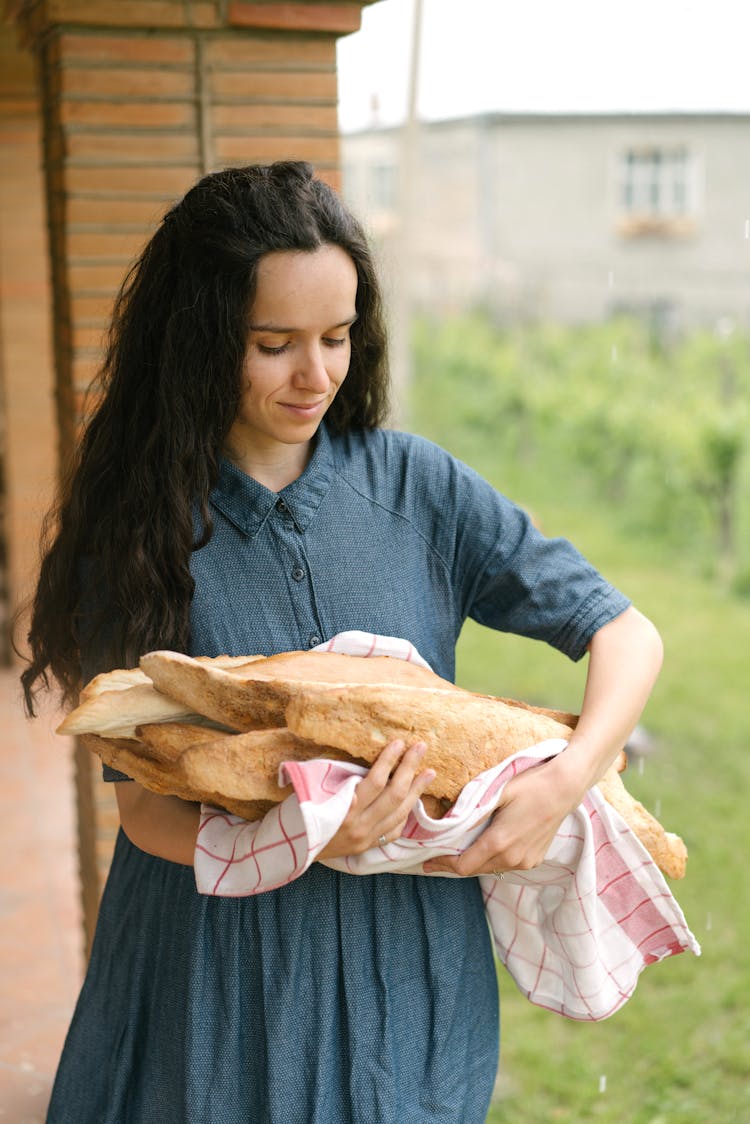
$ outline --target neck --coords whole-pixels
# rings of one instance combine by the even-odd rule
[[[228,459],[242,471],[272,492],[278,492],[298,478],[303,473],[309,462],[313,449],[313,442],[308,442],[301,445],[293,445],[278,447],[265,453],[257,449],[243,449],[229,443],[224,451]]]

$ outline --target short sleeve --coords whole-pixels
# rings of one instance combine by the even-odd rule
[[[570,542],[562,538],[546,539],[524,517],[515,548],[502,566],[498,566],[491,555],[479,577],[469,615],[480,623],[493,628],[545,641],[573,660],[580,660],[596,631],[629,608],[630,600],[608,582],[577,550]]]
[[[438,488],[437,501],[443,524],[443,549],[452,559],[454,585],[463,617],[469,617],[487,627],[547,642],[573,660],[580,660],[595,632],[627,609],[630,600],[610,584],[566,538],[547,538],[535,526],[528,513],[500,493],[464,463],[451,458],[447,474],[432,476],[433,498]],[[446,541],[446,532],[454,536],[453,544]]]

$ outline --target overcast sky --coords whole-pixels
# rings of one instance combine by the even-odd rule
[[[424,0],[418,108],[421,117],[435,119],[486,110],[544,111],[673,110],[750,110],[750,0]],[[393,124],[402,118],[406,106],[413,0],[380,0],[363,10],[362,30],[339,41],[340,123],[345,131],[372,124],[373,94],[377,99],[380,123]]]

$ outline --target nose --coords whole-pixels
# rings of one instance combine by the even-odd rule
[[[297,383],[304,388],[319,392],[323,392],[329,390],[330,379],[320,343],[313,343],[305,350],[304,355],[296,376]]]

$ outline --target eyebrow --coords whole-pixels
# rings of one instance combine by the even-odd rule
[[[256,332],[266,332],[272,334],[288,334],[298,330],[297,328],[276,325],[271,323],[266,324],[251,324],[249,330]],[[350,326],[358,319],[358,315],[354,314],[353,316],[335,325],[333,325],[327,330],[336,330]]]

